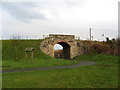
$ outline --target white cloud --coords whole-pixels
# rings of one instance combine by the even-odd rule
[[[28,22],[32,19],[45,19],[45,18],[42,14],[38,13],[37,14],[34,10],[35,6],[34,3],[32,3],[26,2],[28,3],[24,2],[3,2],[2,4],[2,8],[6,10],[11,16],[19,20],[24,22]]]
[[[4,35],[11,36],[9,35],[16,33],[24,36],[28,36],[26,35],[33,37],[36,35],[38,36],[36,37],[42,37],[43,34],[56,33],[61,33],[74,34],[81,37],[83,39],[87,39],[89,36],[89,29],[90,27],[94,29],[93,33],[96,39],[101,38],[101,33],[105,33],[106,35],[107,36],[116,37],[117,33],[117,22],[118,18],[117,5],[117,0],[116,1],[114,0],[61,0],[57,1],[53,0],[52,1],[46,0],[42,1],[42,0],[39,1],[41,2],[33,3],[24,4],[26,5],[21,4],[16,6],[15,13],[11,12],[13,9],[14,8],[9,8],[9,11],[3,11],[3,35]],[[104,28],[105,32],[101,31],[101,29],[103,30]],[[25,23],[24,24],[25,21],[29,21]],[[8,14],[8,12],[10,13],[12,14]],[[111,32],[113,33],[108,33]],[[8,32],[9,30],[9,34]]]
[[[62,50],[64,48],[59,44],[55,44],[54,46],[54,50]]]

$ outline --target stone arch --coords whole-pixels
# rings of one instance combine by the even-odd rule
[[[71,44],[66,40],[58,40],[54,42],[53,45],[57,44],[61,42],[67,43],[69,45]]]
[[[73,35],[63,35],[53,34],[49,34],[49,37],[46,38],[41,42],[40,47],[41,51],[48,55],[49,55],[54,58],[54,45],[57,44],[61,44],[59,45],[63,46],[64,50],[64,59],[71,59],[77,56],[82,54],[83,52],[82,47],[85,45],[81,44],[83,43],[77,40],[75,40],[75,36]],[[79,42],[80,45],[78,45]]]
[[[70,53],[71,49],[70,51],[71,48],[70,44],[65,40],[59,40],[61,41],[54,42],[54,44],[52,45],[59,44],[63,47],[63,59],[70,59]],[[54,56],[55,58],[55,55]]]

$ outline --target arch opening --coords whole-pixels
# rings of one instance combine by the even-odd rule
[[[54,47],[54,58],[58,59],[62,59],[63,57],[63,47],[59,44],[55,44]]]
[[[64,42],[58,42],[58,43],[54,45],[54,58],[61,59],[70,59],[70,45]]]

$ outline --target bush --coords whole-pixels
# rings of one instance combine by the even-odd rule
[[[110,46],[104,43],[96,42],[95,42],[91,44],[91,48],[93,52],[94,51],[98,53],[108,53],[109,47]]]

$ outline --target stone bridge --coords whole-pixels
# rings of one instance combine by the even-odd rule
[[[84,43],[79,40],[76,40],[74,35],[63,35],[53,34],[49,34],[49,37],[46,37],[45,40],[42,41],[40,47],[41,51],[48,55],[49,55],[54,58],[54,45],[56,44],[60,44],[63,48],[63,52],[64,58],[62,59],[71,59],[84,53],[87,52],[87,48]]]

